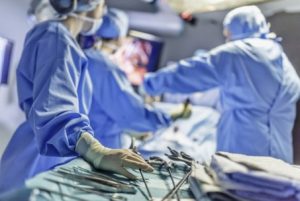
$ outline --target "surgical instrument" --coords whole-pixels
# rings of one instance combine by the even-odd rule
[[[180,155],[184,158],[188,160],[193,161],[194,161],[194,158],[193,158],[189,155],[182,151],[181,150]]]
[[[75,174],[76,172],[76,176],[79,176],[85,179],[92,180],[90,181],[95,181],[103,184],[118,188],[122,188],[127,189],[127,188],[131,188],[133,187],[127,184],[122,184],[118,182],[114,181],[110,179],[105,178],[97,176],[97,177],[86,174],[83,174],[78,171],[77,172],[76,168],[74,173],[70,172],[68,172],[66,173]],[[70,171],[70,170],[62,168],[59,170],[58,171],[62,170],[69,171]]]
[[[150,199],[148,200],[153,200],[153,198],[149,188],[143,174],[141,169],[139,169],[140,173],[146,188],[148,194]]]
[[[149,197],[149,200],[153,200],[153,198],[147,183],[145,179],[144,175],[141,169],[139,169],[140,174],[144,183],[146,189]],[[135,145],[135,140],[132,136],[131,138],[131,142],[130,149],[135,153],[139,155],[141,154],[139,152],[138,154],[137,147]]]
[[[163,197],[162,201],[169,200],[169,198],[173,197],[179,190],[186,181],[191,174],[192,172],[192,168],[178,183],[168,194]]]
[[[56,171],[61,174],[74,180],[78,180],[83,183],[83,181],[86,185],[90,185],[103,191],[117,193],[117,192],[122,193],[130,193],[134,194],[136,193],[136,189],[133,187],[134,186],[117,183],[113,181],[108,180],[97,177],[90,176],[86,175],[81,175],[74,173],[70,172],[70,170],[61,168]]]
[[[126,201],[127,199],[126,197],[120,196],[114,196],[108,195],[104,193],[100,192],[96,190],[80,187],[73,184],[71,184],[67,182],[58,181],[53,179],[47,178],[43,178],[46,180],[55,183],[70,187],[81,191],[93,194],[106,198],[111,201]]]
[[[42,191],[46,192],[50,194],[55,194],[60,196],[69,198],[73,200],[82,201],[89,201],[85,199],[84,199],[71,195],[66,194],[52,190],[46,188],[40,187],[33,189],[33,195],[34,197],[39,195]],[[31,198],[32,200],[32,197]]]
[[[187,154],[183,152],[179,152],[175,150],[170,148],[171,147],[167,147],[169,150],[171,154],[165,154],[168,158],[172,160],[184,162],[185,163],[189,166],[191,166],[191,165],[194,160],[192,157]]]
[[[165,167],[167,170],[171,179],[174,189],[176,185],[175,182],[174,178],[171,171],[172,167],[172,164],[174,164],[170,161],[168,162],[161,158],[156,156],[152,157],[150,157],[150,160],[154,160],[155,162],[155,160],[161,162],[164,167],[165,165]],[[180,201],[180,197],[178,193],[176,193],[176,195],[177,201]]]
[[[98,177],[109,180],[113,181],[120,184],[129,185],[136,185],[136,184],[130,181],[127,182],[118,180],[115,178],[114,178],[111,176],[106,175],[102,173],[90,170],[88,170],[84,168],[77,166],[78,167],[73,167],[74,172],[80,172],[82,174],[86,174],[90,175],[94,177]]]
[[[114,187],[109,186],[97,183],[97,182],[90,181],[83,179],[79,177],[77,177],[60,172],[52,172],[50,173],[56,176],[62,176],[70,180],[78,182],[83,185],[86,185],[94,188],[100,191],[114,193],[116,193],[120,191]]]

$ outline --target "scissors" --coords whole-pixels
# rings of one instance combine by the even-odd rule
[[[169,159],[175,161],[179,161],[183,162],[189,166],[191,167],[192,164],[194,160],[194,158],[184,152],[179,152],[169,147],[167,147],[169,150],[171,154],[165,154]],[[176,194],[176,197],[178,201],[180,200],[180,198],[178,192],[181,187],[186,181],[191,173],[192,169],[190,169],[190,170],[180,181],[176,186],[174,181],[173,180],[174,188],[162,199],[163,201],[168,200]]]
[[[172,161],[167,161],[161,158],[162,157],[155,156],[150,157],[150,160],[155,161],[156,161],[166,168],[168,172],[172,182],[174,189],[176,186],[175,182],[174,177],[171,170],[173,168],[173,164]],[[178,193],[176,191],[176,197],[177,201],[180,201],[180,197]]]
[[[143,173],[141,169],[139,169],[140,174],[144,183],[146,189],[149,197],[147,199],[150,201],[154,200],[153,199],[153,197],[150,191],[150,189],[147,183]],[[131,150],[138,155],[141,156],[141,154],[137,151],[137,147],[135,145],[135,140],[132,136],[131,138],[131,143],[129,149]]]
[[[193,158],[189,155],[184,152],[179,152],[169,147],[167,147],[169,150],[171,154],[165,154],[168,158],[175,161],[179,161],[183,162],[188,165],[191,166],[192,162],[195,161],[194,158]]]

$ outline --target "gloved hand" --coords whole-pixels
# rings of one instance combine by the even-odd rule
[[[191,116],[192,112],[192,108],[189,102],[189,100],[187,100],[184,104],[182,109],[178,111],[172,112],[171,115],[170,114],[172,120],[175,121],[179,119],[187,119]]]
[[[83,133],[79,139],[76,145],[75,151],[83,157],[87,161],[91,163],[94,167],[98,169],[112,171],[123,175],[128,178],[132,179],[136,179],[136,177],[128,171],[125,168],[140,169],[147,172],[152,172],[153,168],[145,162],[143,158],[128,149],[110,149],[105,147],[89,133]]]

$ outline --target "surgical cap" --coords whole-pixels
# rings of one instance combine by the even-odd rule
[[[50,0],[51,5],[55,8],[55,10],[61,14],[67,14],[71,12],[86,12],[94,10],[98,5],[100,3],[105,0]],[[70,7],[73,3],[74,6],[75,7],[70,9]]]
[[[47,20],[54,19],[58,17],[58,14],[53,8],[50,4],[49,0],[32,0],[28,11],[28,16],[30,19],[34,24],[40,22]]]
[[[262,37],[266,36],[269,32],[269,27],[267,22],[264,16],[258,7],[254,6],[243,6],[245,7],[240,7],[233,10],[228,13],[225,18],[223,23],[224,29],[227,29],[230,33],[230,40],[234,40],[252,37]]]
[[[75,9],[76,12],[85,12],[93,10],[98,6],[98,4],[102,2],[104,0],[78,0],[77,3],[77,5]]]
[[[101,27],[96,34],[99,37],[105,39],[115,39],[126,36],[128,31],[128,16],[123,12],[119,10],[115,9],[110,9],[107,14],[103,16],[103,23]]]
[[[85,36],[79,35],[78,40],[78,41],[80,45],[83,49],[88,49],[94,46],[94,45],[97,41],[97,38],[112,40],[113,39],[117,39],[126,36],[128,31],[129,26],[128,23],[128,16],[122,11],[115,9],[109,9],[107,13],[103,16],[103,22],[100,28],[94,36]]]
[[[41,4],[41,3],[43,0],[33,0],[31,2],[27,13],[29,14],[27,15],[34,15],[36,11]],[[46,0],[44,0],[44,1],[48,1]]]

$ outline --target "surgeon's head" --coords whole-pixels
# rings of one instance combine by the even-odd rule
[[[96,48],[106,52],[106,53],[111,54],[115,52],[118,47],[119,49],[119,42],[127,35],[128,29],[128,19],[127,15],[123,12],[119,10],[115,9],[109,9],[107,13],[103,16],[103,22],[99,30],[92,36],[80,36],[79,38],[79,42],[82,48],[84,49],[88,49],[92,47],[96,47]]]
[[[40,22],[46,21],[47,20],[54,19],[57,13],[56,12],[52,7],[49,2],[48,0],[32,0],[29,7],[27,14],[30,21],[29,22],[34,25]]]
[[[102,40],[101,50],[107,53],[108,54],[113,54],[118,50],[121,45],[122,39],[124,39],[127,35],[129,26],[128,25],[128,19],[127,15],[123,12],[119,10],[115,9],[111,9],[108,14],[108,15],[104,16],[104,23],[103,25],[98,32],[98,35]]]
[[[104,15],[103,19],[103,23],[99,30],[98,29],[97,35],[103,39],[117,39],[125,37],[127,34],[129,26],[128,23],[128,16],[123,11],[116,9],[109,9],[109,10],[106,15]]]
[[[227,14],[224,20],[223,25],[223,29],[224,27],[223,33],[226,39],[226,41],[231,41],[236,40],[253,37],[263,37],[269,33],[269,25],[266,20],[264,16],[258,7],[254,6],[243,6],[245,7],[241,7],[234,9]]]
[[[94,10],[89,11],[86,15],[85,20],[83,17],[84,24],[83,29],[81,33],[85,35],[91,35],[95,34],[100,27],[101,27],[103,20],[102,18],[105,12],[105,7],[104,0],[101,0],[99,4],[96,6]]]
[[[61,16],[65,19],[65,24],[69,29],[73,28],[74,36],[77,36],[79,33],[87,35],[92,35],[98,30],[102,23],[102,17],[105,10],[105,0],[50,0],[50,3],[56,11]]]

